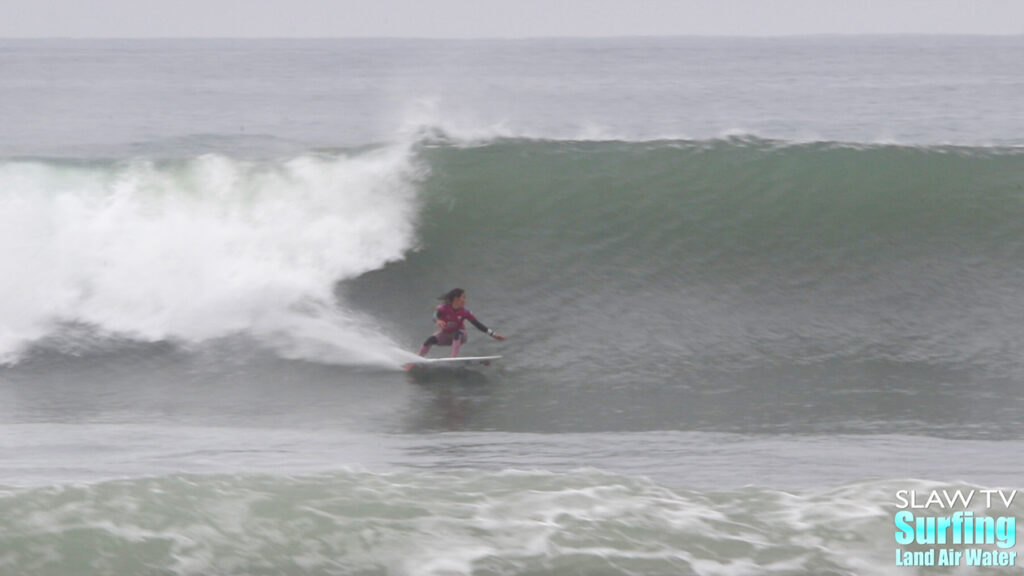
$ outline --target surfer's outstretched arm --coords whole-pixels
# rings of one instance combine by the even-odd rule
[[[486,333],[492,337],[500,341],[504,340],[506,338],[499,334],[474,318],[470,318],[469,321],[479,330]]]

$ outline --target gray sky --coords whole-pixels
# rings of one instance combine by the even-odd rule
[[[350,37],[369,36],[451,38],[494,37],[664,35],[758,35],[892,33],[959,34],[1024,34],[1024,0],[363,0],[0,0],[0,37]]]

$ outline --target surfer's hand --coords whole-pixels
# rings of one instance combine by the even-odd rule
[[[445,328],[446,324],[445,321],[441,320],[436,320],[435,323],[438,327],[442,329]]]
[[[505,337],[495,332],[492,336],[495,339],[500,341],[504,341],[505,339]]]

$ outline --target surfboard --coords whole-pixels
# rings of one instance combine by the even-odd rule
[[[479,367],[487,367],[503,356],[498,355],[492,356],[458,357],[434,358],[425,358],[405,365],[405,370],[420,369],[443,368],[451,369]]]

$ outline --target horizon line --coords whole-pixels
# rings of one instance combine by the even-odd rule
[[[448,41],[518,41],[541,40],[616,40],[639,39],[682,39],[686,38],[701,39],[785,39],[838,37],[843,38],[870,37],[959,37],[1006,38],[1024,37],[1024,32],[1013,33],[947,32],[817,32],[782,34],[771,33],[757,34],[641,34],[502,36],[409,36],[387,35],[341,36],[233,36],[229,35],[191,36],[94,36],[90,35],[14,36],[0,36],[0,41],[21,40],[98,40],[102,41],[117,40],[301,40],[319,41],[328,40],[371,40]]]

